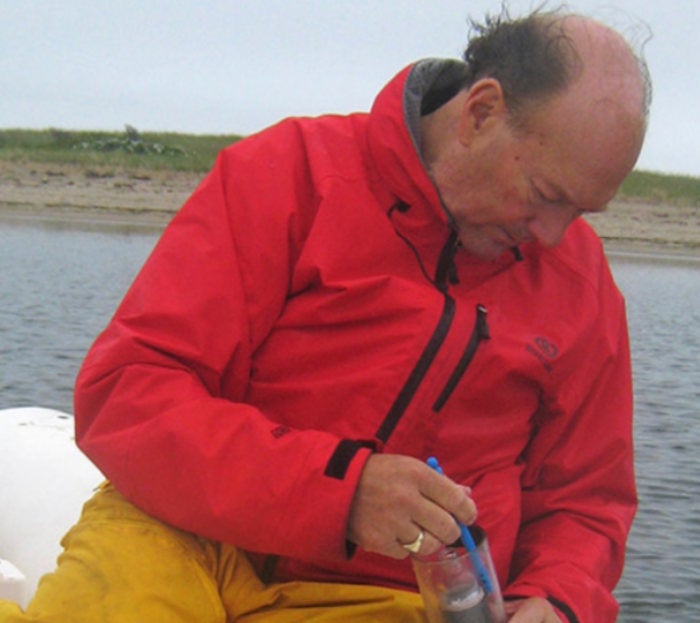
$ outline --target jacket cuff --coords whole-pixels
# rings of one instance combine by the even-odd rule
[[[342,480],[344,479],[351,464],[357,453],[363,448],[375,449],[375,444],[369,441],[342,439],[339,443],[330,458],[326,466],[324,473],[325,476]]]
[[[347,527],[351,506],[353,502],[357,485],[365,464],[370,455],[376,450],[375,442],[367,440],[356,440],[344,439],[339,442],[327,463],[324,472],[324,476],[340,480],[350,481],[354,484],[346,513],[344,537],[344,552],[346,561],[350,559],[356,554],[357,545],[347,539]]]

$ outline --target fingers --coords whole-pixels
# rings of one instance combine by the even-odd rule
[[[505,602],[506,613],[510,618],[508,619],[509,623],[562,623],[562,621],[556,613],[550,603],[542,598],[535,597],[526,599],[510,601]]]
[[[444,542],[420,526],[414,524],[416,537],[409,539],[405,539],[400,536],[397,540],[403,551],[399,557],[403,558],[410,554],[426,556],[436,552],[444,545]]]
[[[413,488],[407,488],[402,491],[396,491],[395,501],[406,510],[407,517],[430,536],[422,553],[435,551],[443,544],[450,544],[459,538],[460,532],[456,518],[465,523],[472,523],[476,517],[476,508],[474,503],[465,493],[463,488],[446,477],[437,473],[422,462],[408,457],[400,457],[408,460],[404,467],[405,474],[413,484]]]
[[[475,502],[470,497],[471,490],[455,483],[446,476],[438,474],[431,469],[429,476],[422,482],[420,491],[424,502],[414,510],[413,520],[432,534],[440,544],[449,544],[459,539],[460,531],[457,521],[470,526],[476,519],[477,513]]]
[[[470,495],[472,490],[454,482],[447,477],[431,471],[434,478],[427,479],[421,491],[425,498],[447,511],[452,518],[467,525],[471,524],[476,520],[477,514],[476,506]],[[454,537],[458,538],[459,534]]]
[[[455,519],[468,524],[473,522],[476,516],[476,507],[464,488],[442,475],[438,474],[419,460],[406,456],[377,454],[370,457],[365,464],[350,510],[347,538],[366,550],[380,553],[395,558],[405,558],[410,552],[403,545],[412,544],[423,531],[418,554],[427,555],[436,551],[444,544],[452,543],[459,538],[460,531]]]

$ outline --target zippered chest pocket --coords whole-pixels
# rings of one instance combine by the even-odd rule
[[[472,361],[481,343],[485,340],[490,339],[490,333],[487,321],[488,310],[483,304],[476,304],[476,320],[469,341],[459,362],[450,376],[443,390],[432,407],[434,412],[439,411],[447,401],[462,378]]]
[[[380,442],[386,443],[424,385],[436,382],[429,379],[437,358],[444,347],[455,321],[456,307],[454,299],[445,293],[445,301],[441,315],[425,347],[375,435]],[[475,318],[470,336],[462,353],[432,405],[432,409],[435,413],[442,408],[457,387],[475,356],[481,343],[491,338],[487,322],[487,308],[481,304],[477,304],[475,310]]]

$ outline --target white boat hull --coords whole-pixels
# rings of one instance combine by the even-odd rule
[[[24,606],[35,592],[39,577],[55,568],[56,558],[60,552],[60,539],[77,519],[83,504],[92,494],[93,490],[104,478],[92,463],[75,447],[72,416],[63,412],[37,407],[0,410],[0,556],[5,562],[0,564],[0,597],[13,599]]]

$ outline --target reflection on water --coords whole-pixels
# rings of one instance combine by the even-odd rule
[[[700,263],[657,262],[621,257],[612,260],[616,280],[627,297],[635,380],[637,464],[641,505],[630,539],[627,567],[616,594],[621,603],[620,623],[685,622],[700,620],[700,524],[692,512],[700,498],[700,461],[695,450],[700,444],[698,409],[700,402]],[[0,223],[0,408],[39,405],[72,412],[72,385],[82,358],[99,330],[104,326],[157,239],[155,233],[81,231]]]

